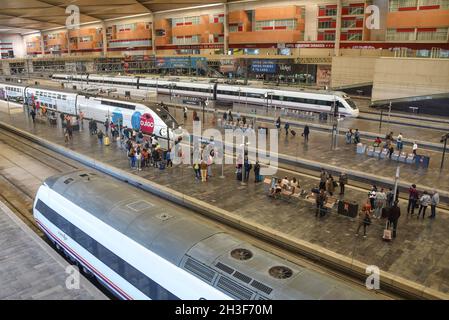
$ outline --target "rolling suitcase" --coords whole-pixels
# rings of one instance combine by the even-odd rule
[[[387,241],[391,241],[392,239],[392,232],[389,228],[389,224],[387,220],[385,228],[383,232],[383,240]]]
[[[159,169],[162,170],[164,170],[166,165],[165,162],[166,161],[160,161],[159,165]]]
[[[105,146],[109,146],[110,144],[110,140],[108,136],[105,136],[104,139],[104,144]]]
[[[296,131],[292,130],[289,131],[291,132],[292,136],[296,136]]]

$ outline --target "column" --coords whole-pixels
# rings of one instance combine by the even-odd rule
[[[43,34],[44,33],[40,32],[40,38],[41,50],[41,54],[44,55],[45,55],[45,51],[44,40]]]
[[[155,24],[155,20],[156,18],[154,13],[152,13],[151,16],[151,28],[152,40],[151,38],[152,46],[152,53],[155,57],[156,53],[156,37]]]
[[[107,55],[107,40],[106,29],[106,25],[104,21],[102,21],[102,34],[103,52],[103,56],[106,57]]]
[[[339,56],[340,54],[340,46],[341,26],[342,6],[342,2],[341,0],[337,0],[337,8],[336,27],[335,39],[334,50],[334,54],[335,56]]]
[[[228,47],[229,39],[228,40],[229,33],[228,26],[229,28],[228,19],[228,5],[226,2],[224,5],[224,19],[223,23],[224,29],[224,42],[223,46],[224,50],[224,54],[227,55],[228,51]]]

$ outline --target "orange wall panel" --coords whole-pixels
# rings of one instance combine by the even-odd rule
[[[116,34],[116,39],[120,40],[139,39],[151,39],[151,30],[141,29],[136,29],[132,31],[128,31],[118,32]]]
[[[301,35],[300,31],[279,31],[268,31],[246,32],[237,32],[229,33],[229,43],[235,44],[256,43],[290,43],[300,41]]]
[[[156,37],[155,42],[155,44],[156,46],[167,45],[171,43],[171,38],[168,36],[163,36],[161,37]]]
[[[287,19],[292,19],[297,18],[298,15],[297,10],[297,6],[287,6],[285,7],[275,7],[259,8],[255,10],[255,20],[258,21],[270,20]]]
[[[389,12],[387,18],[387,28],[398,28],[427,27],[431,28],[440,27],[449,27],[449,10],[419,10],[417,11],[407,11]]]
[[[248,17],[245,11],[241,10],[242,11],[235,11],[229,12],[228,17],[228,21],[230,24],[243,23],[248,22]]]
[[[155,21],[155,29],[162,29],[166,30],[171,29],[171,25],[168,19],[160,19]]]

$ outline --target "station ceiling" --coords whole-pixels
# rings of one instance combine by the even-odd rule
[[[83,23],[117,18],[134,15],[193,7],[216,4],[236,1],[234,0],[0,0],[0,33],[22,33],[39,30],[44,30],[53,28],[64,27],[68,16],[65,9],[70,5],[74,5],[78,6],[80,13],[80,22]]]

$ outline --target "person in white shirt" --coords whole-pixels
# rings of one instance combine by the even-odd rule
[[[436,207],[439,203],[439,201],[440,201],[438,192],[435,190],[433,190],[433,194],[431,198],[431,216],[428,218],[432,219],[436,217]]]
[[[281,185],[283,189],[287,189],[289,186],[289,182],[288,177],[284,177],[284,179],[282,179],[281,184]]]
[[[417,145],[416,141],[414,141],[412,149],[413,154],[416,156],[417,154],[418,145]]]
[[[403,147],[403,143],[402,140],[403,138],[402,133],[398,133],[400,134],[398,135],[396,141],[397,139],[397,147],[399,151],[401,151]]]
[[[423,218],[424,220],[426,210],[429,205],[431,204],[431,198],[427,191],[424,191],[423,194],[420,199],[420,206],[418,214],[418,220],[422,211],[423,213]]]
[[[297,187],[298,189],[299,185],[299,184],[295,177],[294,176],[290,182],[290,187],[292,188],[291,192],[292,190],[292,194],[294,194]]]

